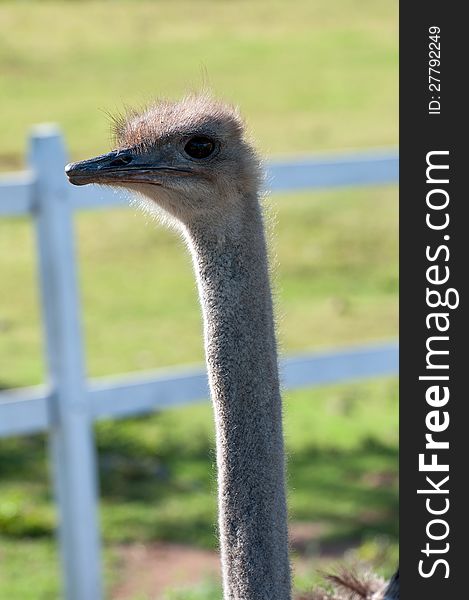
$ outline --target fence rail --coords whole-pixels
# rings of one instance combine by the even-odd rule
[[[65,597],[69,600],[97,600],[101,598],[100,540],[97,516],[96,451],[93,439],[92,422],[101,418],[118,418],[194,402],[208,397],[206,374],[201,368],[169,369],[151,373],[87,380],[85,373],[81,329],[81,319],[74,247],[73,214],[75,210],[126,205],[126,198],[116,192],[94,186],[76,189],[67,183],[62,168],[68,160],[62,136],[57,127],[49,125],[35,128],[30,138],[29,169],[23,172],[0,176],[0,216],[30,215],[35,223],[41,302],[45,336],[45,346],[50,384],[44,387],[14,389],[0,393],[0,437],[45,432],[49,435],[56,497],[59,510],[59,537],[64,575]],[[268,188],[274,192],[350,186],[396,183],[398,179],[398,157],[396,151],[374,151],[270,162],[267,166]],[[284,358],[280,365],[284,388],[289,389],[395,374],[398,370],[398,345],[393,342],[368,345]]]
[[[205,371],[199,367],[183,369],[179,367],[142,374],[132,374],[116,377],[90,379],[86,392],[93,419],[120,418],[183,405],[209,398],[209,390]],[[281,377],[285,389],[295,389],[396,374],[398,369],[398,345],[394,342],[381,344],[351,347],[333,351],[312,353],[286,358],[280,364]],[[52,390],[38,386],[0,393],[0,438],[48,431],[52,424],[48,408],[53,401]]]

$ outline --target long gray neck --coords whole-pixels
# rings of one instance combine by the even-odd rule
[[[236,226],[220,228],[194,224],[186,229],[194,261],[204,317],[206,356],[216,427],[220,537],[225,600],[290,600],[290,572],[288,556],[287,519],[285,494],[281,399],[279,389],[277,357],[267,259],[262,216],[257,198],[244,199],[243,214],[236,219]]]

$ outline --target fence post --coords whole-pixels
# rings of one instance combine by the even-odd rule
[[[34,202],[43,318],[47,350],[47,363],[52,393],[50,412],[50,445],[52,456],[54,484],[59,510],[59,538],[65,583],[65,597],[69,600],[99,600],[101,596],[100,544],[97,511],[97,484],[95,451],[91,415],[86,387],[80,320],[80,310],[74,249],[73,215],[67,199],[68,187],[64,173],[67,155],[61,133],[55,125],[45,125],[34,128],[30,140],[30,164],[37,176]]]

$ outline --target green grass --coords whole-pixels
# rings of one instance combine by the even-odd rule
[[[283,0],[243,0],[235,2],[213,0],[148,2],[114,1],[88,2],[0,2],[0,114],[9,116],[2,123],[0,158],[5,169],[19,164],[24,153],[25,137],[30,126],[40,121],[58,121],[63,127],[74,158],[102,151],[107,146],[108,126],[103,110],[121,109],[124,103],[139,104],[157,96],[175,96],[200,86],[205,78],[215,92],[240,104],[264,153],[285,153],[397,144],[397,3],[387,0],[298,0],[293,7]]]
[[[205,581],[194,589],[195,588],[183,588],[171,590],[168,590],[164,600],[219,600],[222,596],[221,586],[216,582],[209,580]]]
[[[22,165],[29,126],[42,121],[57,121],[63,127],[73,159],[101,152],[108,148],[108,122],[102,110],[120,110],[124,103],[139,104],[159,95],[174,97],[199,86],[205,77],[215,92],[240,104],[263,154],[276,155],[397,144],[397,5],[387,0],[301,0],[293,4],[279,0],[201,1],[31,2],[0,2],[0,111],[3,116],[0,140],[0,171]],[[270,216],[280,348],[287,352],[395,337],[397,330],[397,207],[395,186],[274,196],[267,200]],[[189,259],[179,239],[130,209],[77,214],[76,225],[88,373],[94,377],[203,360],[199,307]],[[325,532],[311,554],[345,544],[360,544],[362,557],[371,558],[382,535],[396,548],[397,390],[394,380],[382,380],[285,394],[286,439],[289,458],[289,501],[292,521],[321,521]],[[112,550],[114,543],[168,539],[215,547],[215,478],[212,419],[209,405],[200,405],[137,419],[97,424],[96,433],[100,456],[101,514],[105,540],[108,587],[119,577]],[[28,600],[59,598],[55,545],[51,541],[56,519],[49,479],[45,438],[35,436],[0,442],[0,598]],[[21,219],[0,219],[0,387],[31,385],[45,380],[31,223]],[[208,582],[193,598],[219,598],[216,585]],[[189,598],[188,592],[173,592],[170,598]],[[297,584],[304,588],[311,578]]]
[[[23,540],[19,543],[16,539],[0,538],[0,597],[25,600],[50,600],[59,598],[59,578],[57,550],[51,540]]]
[[[62,597],[62,585],[60,573],[58,550],[54,541],[47,538],[24,538],[20,540],[0,535],[0,598],[11,600],[58,600]],[[106,598],[111,591],[111,585],[116,579],[117,566],[118,560],[116,554],[112,549],[105,547],[103,554],[103,567],[105,582]]]

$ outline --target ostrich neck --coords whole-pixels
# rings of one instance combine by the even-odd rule
[[[243,199],[243,213],[236,221],[236,227],[225,227],[222,234],[204,225],[191,224],[187,232],[195,266],[204,318],[206,356],[216,427],[220,537],[225,600],[290,600],[290,573],[288,557],[287,522],[284,479],[284,462],[281,401],[279,389],[277,355],[263,222],[257,198]]]

